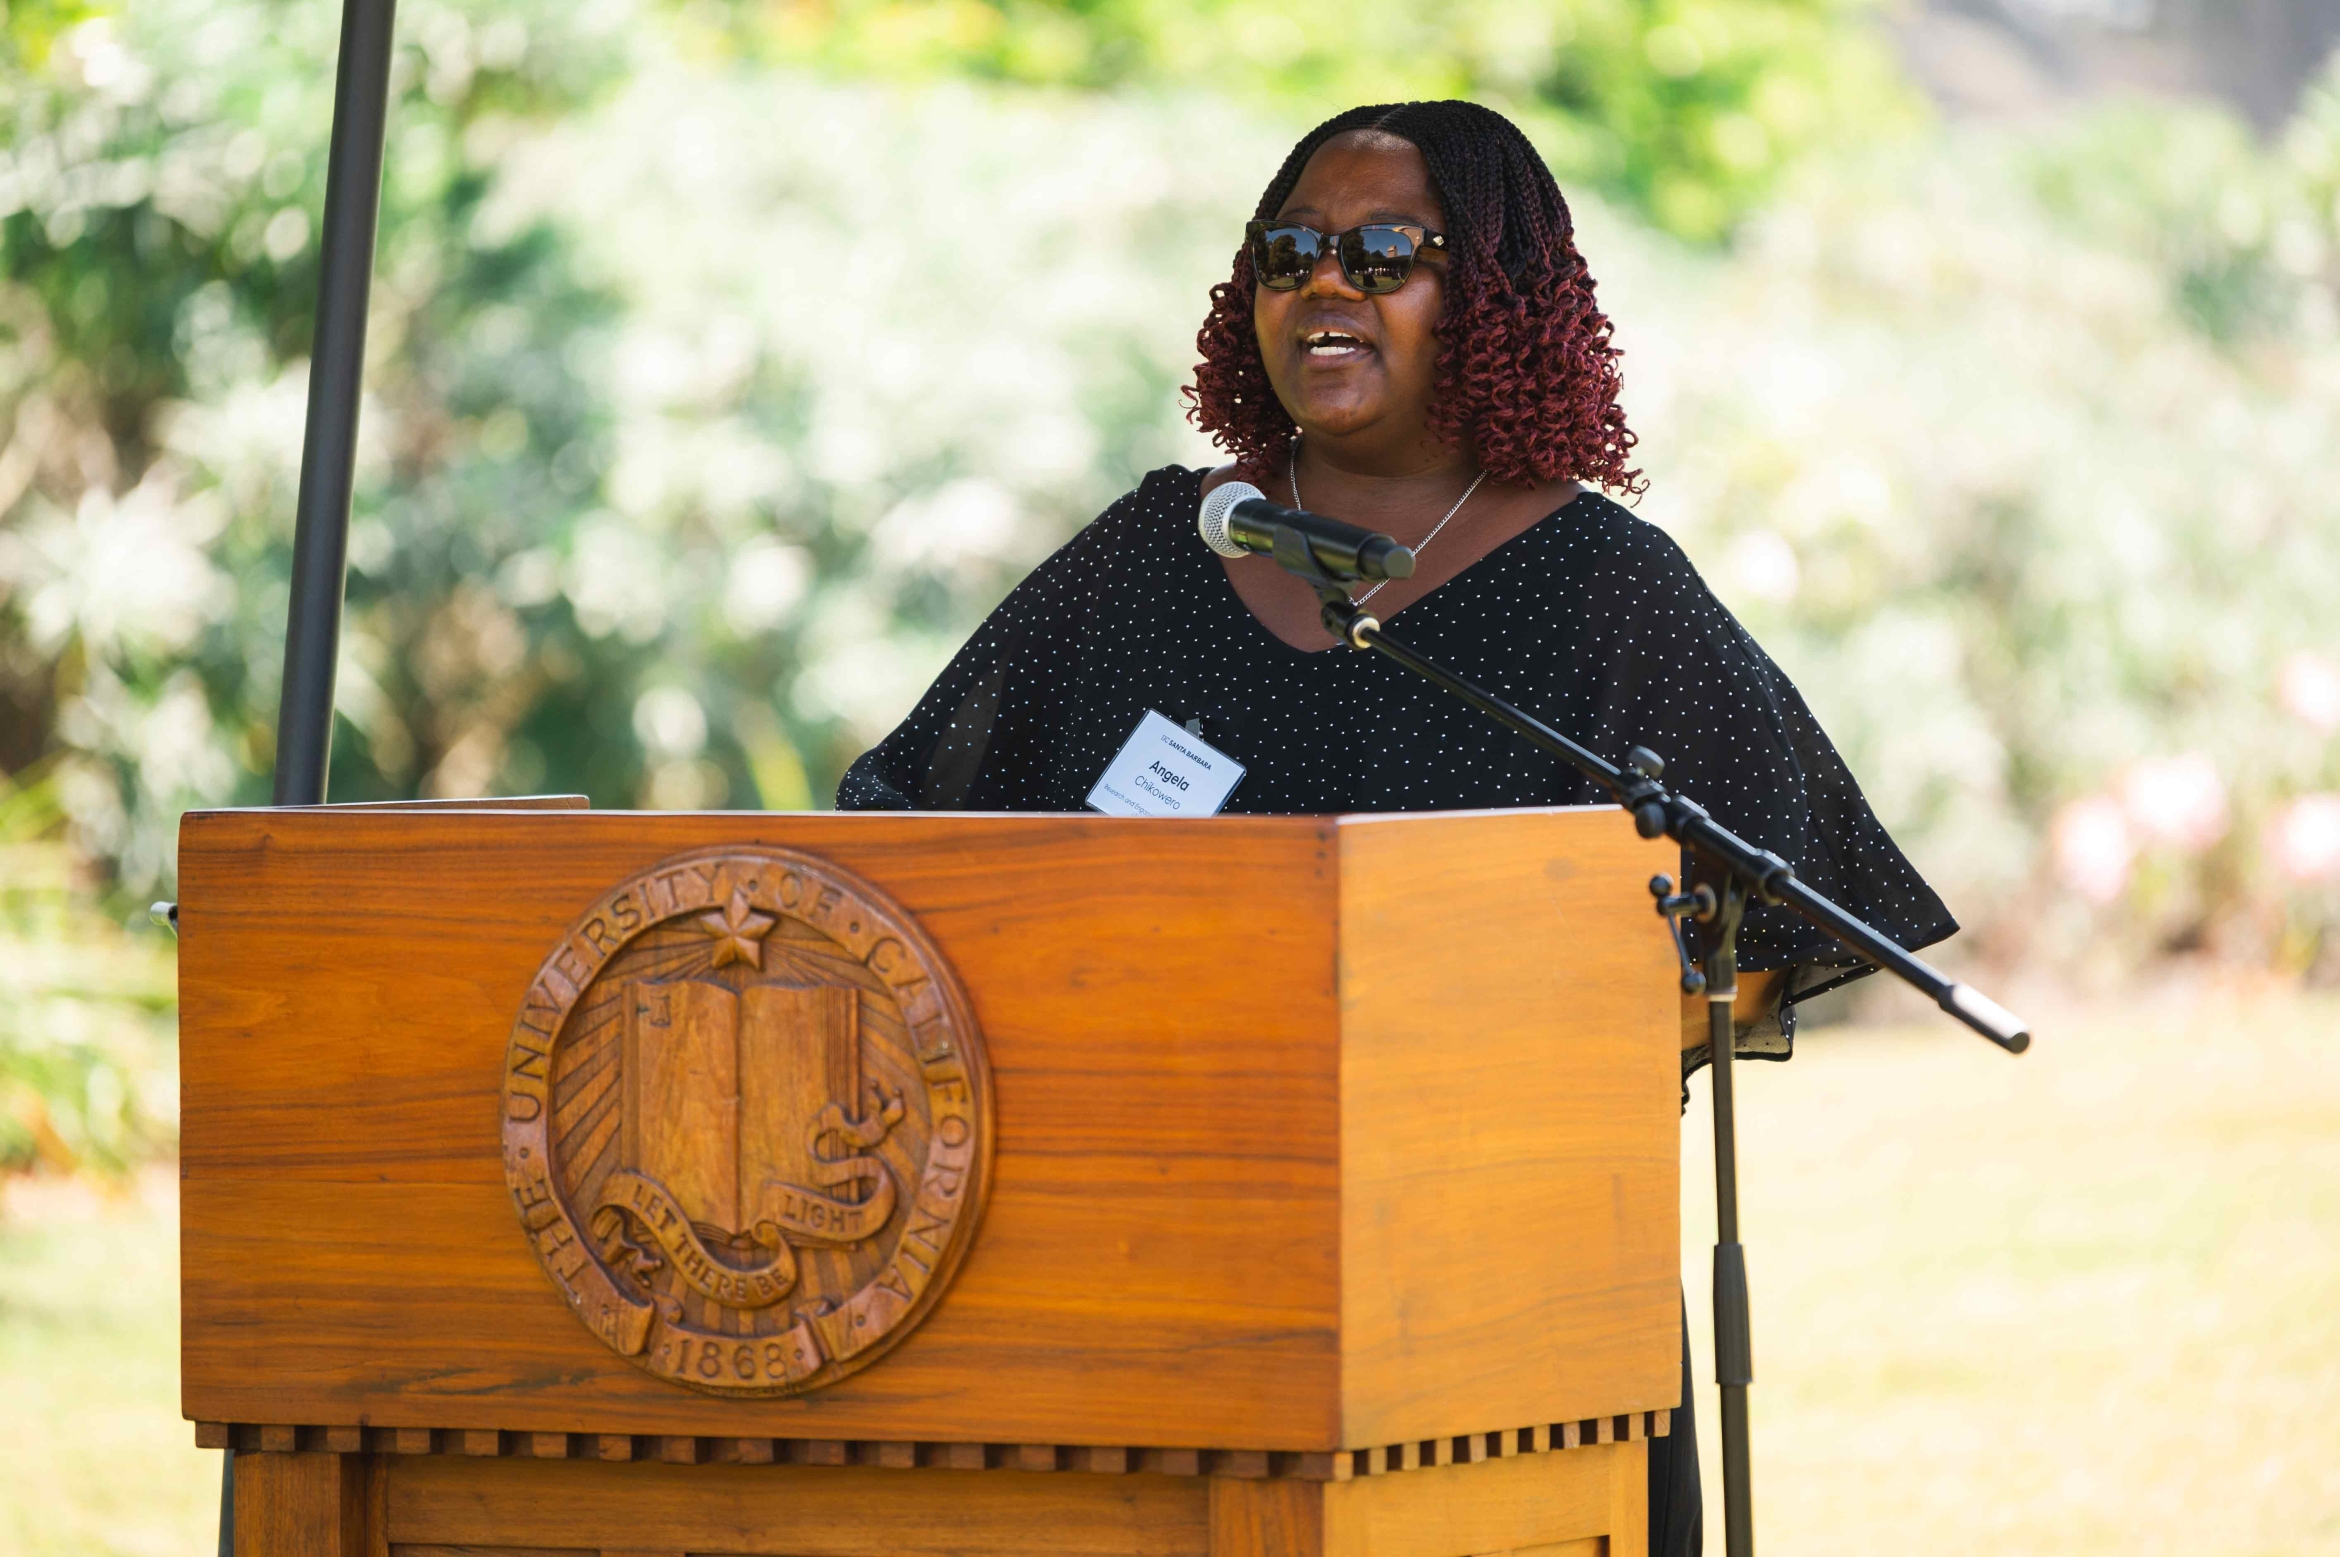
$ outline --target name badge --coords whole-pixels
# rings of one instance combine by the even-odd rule
[[[1245,767],[1158,712],[1148,711],[1086,798],[1088,806],[1111,816],[1202,817],[1217,813],[1245,773]]]

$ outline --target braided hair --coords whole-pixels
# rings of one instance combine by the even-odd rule
[[[1347,132],[1373,129],[1417,147],[1446,213],[1449,264],[1429,425],[1442,441],[1473,450],[1481,467],[1498,480],[1521,483],[1573,479],[1637,495],[1647,483],[1627,462],[1636,440],[1617,401],[1620,383],[1611,322],[1596,305],[1594,283],[1574,244],[1572,216],[1552,174],[1523,133],[1500,113],[1465,101],[1365,105],[1326,120],[1297,144],[1261,197],[1255,215],[1272,220],[1289,198],[1311,156],[1326,142]],[[1203,359],[1186,394],[1189,418],[1248,469],[1269,471],[1281,463],[1297,432],[1268,381],[1253,328],[1255,281],[1248,249],[1238,251],[1230,280],[1212,287],[1211,311],[1196,340]]]

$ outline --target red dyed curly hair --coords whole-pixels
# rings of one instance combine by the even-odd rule
[[[1572,218],[1556,181],[1527,138],[1501,114],[1468,102],[1442,101],[1359,107],[1328,120],[1299,141],[1259,201],[1255,215],[1270,220],[1281,211],[1313,152],[1335,136],[1361,128],[1385,132],[1419,148],[1446,214],[1449,264],[1430,423],[1442,440],[1473,450],[1481,467],[1498,480],[1525,483],[1571,479],[1634,495],[1647,486],[1628,458],[1636,440],[1618,403],[1620,380],[1611,322],[1596,304],[1594,282],[1574,243]],[[1280,467],[1297,431],[1269,383],[1253,329],[1254,277],[1248,249],[1238,251],[1230,280],[1211,289],[1211,311],[1196,340],[1203,358],[1188,389],[1189,418],[1248,469],[1265,472]]]

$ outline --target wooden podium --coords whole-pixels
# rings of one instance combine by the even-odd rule
[[[702,1553],[803,1557],[1634,1554],[1644,1549],[1645,1446],[1678,1401],[1677,1001],[1671,949],[1643,884],[1672,860],[1613,809],[1159,822],[1086,817],[590,813],[553,803],[190,813],[181,834],[183,1404],[202,1445],[235,1450],[237,1552],[306,1557]]]

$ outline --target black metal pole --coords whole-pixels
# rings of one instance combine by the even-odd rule
[[[320,274],[299,487],[273,792],[277,805],[322,804],[326,791],[371,272],[374,257],[392,49],[394,0],[344,0],[321,237]]]
[[[1751,1326],[1746,1272],[1738,1222],[1734,1081],[1736,969],[1735,940],[1747,897],[1743,883],[1727,878],[1710,924],[1713,944],[1704,964],[1708,999],[1718,1228],[1712,1270],[1715,1370],[1720,1396],[1727,1557],[1753,1557],[1753,1536],[1747,1390],[1752,1381]]]
[[[344,0],[320,247],[320,269],[299,485],[273,786],[276,805],[320,805],[326,798],[357,429],[387,116],[395,0]],[[234,1451],[224,1451],[217,1557],[234,1557]]]

